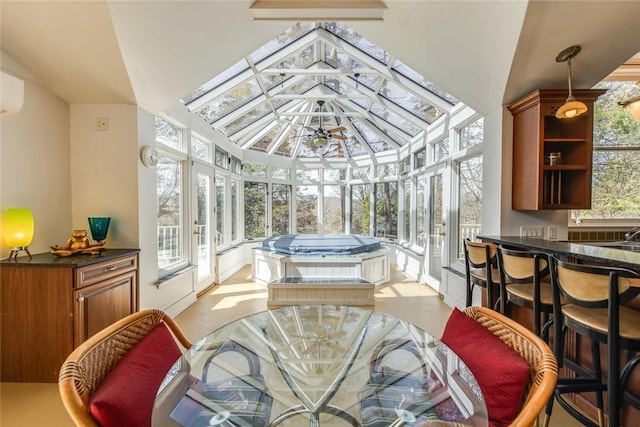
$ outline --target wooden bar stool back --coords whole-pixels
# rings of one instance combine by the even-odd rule
[[[625,381],[621,380],[620,351],[624,349],[634,351],[640,351],[640,311],[624,305],[640,293],[640,287],[632,285],[640,276],[633,271],[611,267],[581,265],[559,260],[553,256],[551,263],[556,319],[554,326],[554,353],[560,365],[573,371],[575,376],[559,378],[554,395],[547,404],[545,420],[545,425],[548,425],[554,397],[567,412],[586,426],[604,425],[603,391],[607,393],[608,426],[621,426],[621,408],[625,393]],[[582,366],[565,356],[565,332],[570,329],[577,334],[591,340],[593,372],[589,372]],[[588,417],[571,403],[567,394],[595,392],[598,409],[598,423]],[[600,366],[600,343],[607,346],[607,366],[606,381],[602,381],[602,374]],[[566,304],[561,304],[561,297],[566,298]]]
[[[500,281],[500,276],[497,267],[497,245],[492,243],[474,242],[467,238],[463,241],[465,259],[466,281],[466,308],[472,305],[473,290],[476,285],[487,289],[487,307],[494,308],[497,300]],[[486,285],[491,282],[491,286]]]
[[[498,250],[498,264],[500,275],[500,298],[501,304],[500,311],[508,315],[510,303],[525,307],[532,310],[532,323],[534,332],[539,336],[543,336],[541,326],[549,320],[549,314],[553,312],[553,294],[549,276],[548,258],[546,254],[540,252],[509,249],[501,245]]]

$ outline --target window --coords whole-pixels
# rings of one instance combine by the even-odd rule
[[[474,122],[460,129],[459,133],[459,137],[460,149],[464,149],[469,148],[482,143],[483,141],[483,117]]]
[[[287,180],[287,181],[291,179],[291,170],[287,168],[273,168],[272,171],[272,176],[274,179],[283,180]]]
[[[590,210],[572,210],[571,218],[577,225],[584,221],[602,223],[625,220],[637,221],[640,216],[640,159],[640,121],[635,120],[626,109],[619,106],[618,101],[637,96],[638,92],[635,82],[619,81],[607,81],[599,83],[596,88],[609,90],[599,97],[594,106],[594,142],[592,186],[592,205]]]
[[[238,174],[238,175],[242,173],[242,166],[240,160],[237,158],[232,156],[230,162],[230,169],[233,173]]]
[[[267,190],[267,184],[263,183],[246,181],[244,184],[244,212],[245,238],[249,239],[267,236],[266,224],[266,212]]]
[[[185,250],[185,237],[184,233],[185,215],[185,202],[184,198],[185,180],[183,162],[176,155],[161,153],[156,172],[157,205],[158,261],[159,275],[163,276],[188,266],[188,255]],[[156,142],[160,143],[176,149],[182,149],[182,129],[156,116],[155,121]]]
[[[262,164],[250,163],[245,163],[243,169],[244,176],[251,177],[267,178],[266,171],[266,165]]]
[[[365,180],[369,178],[369,174],[370,168],[368,165],[367,167],[363,167],[353,168],[351,171],[351,175],[353,180]]]
[[[411,190],[411,182],[408,178],[407,180],[403,181],[404,185],[403,198],[403,240],[409,243],[410,241],[410,234],[411,220],[410,222],[411,214],[411,196],[410,198]]]
[[[340,234],[345,232],[345,191],[344,186],[338,185],[325,185],[323,188],[324,193],[323,202],[323,219],[324,233],[329,234]]]
[[[393,163],[393,164],[378,165],[377,170],[377,177],[381,178],[386,177],[393,177],[397,176],[397,173],[398,169],[397,164]]]
[[[168,274],[179,269],[185,261],[184,246],[184,233],[183,220],[184,204],[182,187],[183,175],[182,162],[161,155],[156,169],[158,213],[158,266],[162,273]]]
[[[416,239],[415,244],[421,248],[425,246],[425,208],[426,186],[426,177],[422,175],[417,178],[416,193],[416,224],[415,233]]]
[[[433,162],[437,162],[449,156],[449,139],[450,138],[446,137],[441,140],[433,144]]]
[[[227,152],[217,147],[215,149],[215,165],[224,169],[228,169],[229,165],[229,157]]]
[[[215,178],[216,198],[216,248],[225,245],[225,197],[226,193],[225,188],[225,177],[217,174]]]
[[[235,180],[231,180],[231,218],[231,237],[232,243],[239,239],[239,235],[238,231],[239,227],[238,214],[239,210],[238,206],[239,200],[238,194],[239,182]]]
[[[309,234],[318,233],[318,186],[312,185],[306,186],[296,186],[296,208],[297,232],[303,234]]]
[[[296,179],[299,181],[315,181],[319,180],[319,173],[318,169],[297,169],[296,172]]]
[[[355,184],[351,186],[351,234],[369,235],[370,214],[370,186],[367,184]]]
[[[384,182],[375,184],[376,209],[375,210],[375,236],[392,239],[397,239],[397,182]]]
[[[325,181],[337,181],[344,180],[346,176],[346,170],[344,169],[324,169],[323,172],[323,177]]]
[[[159,117],[155,117],[155,123],[156,141],[170,147],[180,151],[183,149],[182,142],[182,130],[178,127],[163,119]]]
[[[481,231],[482,191],[482,156],[478,156],[458,162],[458,201],[459,205],[458,228],[458,258],[462,259],[464,255],[462,243],[465,238],[474,239]]]
[[[191,138],[191,153],[192,157],[208,162],[211,162],[211,144],[205,141],[204,139],[197,136],[192,133]]]
[[[414,169],[419,169],[425,166],[426,164],[426,150],[427,149],[423,148],[414,153]]]
[[[272,184],[272,235],[279,235],[290,234],[290,223],[291,201],[291,185],[283,184]]]

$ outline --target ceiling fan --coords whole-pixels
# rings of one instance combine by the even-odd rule
[[[322,114],[324,111],[324,105],[325,101],[319,100],[316,102],[319,106],[319,126],[317,129],[307,126],[303,127],[313,132],[314,133],[308,135],[307,145],[312,148],[317,149],[322,149],[329,143],[329,139],[346,140],[348,139],[341,133],[347,129],[343,126],[341,126],[329,129],[325,129],[323,126]]]

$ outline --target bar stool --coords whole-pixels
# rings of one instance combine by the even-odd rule
[[[465,238],[463,242],[465,260],[466,278],[466,307],[472,306],[472,299],[473,289],[476,285],[487,289],[487,307],[494,308],[497,301],[497,293],[494,297],[494,291],[499,290],[500,281],[500,276],[497,267],[497,245],[492,243],[478,242],[473,242],[469,238]],[[488,282],[493,285],[487,286]]]
[[[540,252],[509,249],[501,245],[498,250],[498,266],[500,274],[500,311],[509,317],[509,302],[532,310],[532,323],[534,333],[539,336],[547,335],[542,333],[542,325],[547,323],[549,319],[549,314],[553,312],[553,293],[551,283],[543,280],[549,275],[548,260],[547,255]]]
[[[608,426],[620,426],[620,409],[625,396],[626,379],[629,371],[637,362],[632,359],[626,366],[621,380],[620,350],[640,351],[640,311],[624,305],[640,293],[640,287],[634,283],[640,276],[632,271],[613,267],[589,266],[562,261],[552,256],[550,260],[553,285],[555,318],[554,331],[554,351],[560,367],[564,366],[574,372],[576,377],[559,377],[554,395],[546,405],[544,424],[547,427],[551,414],[554,397],[567,412],[586,426],[604,425],[603,392],[607,391]],[[577,334],[591,340],[593,373],[564,356],[565,334],[568,328]],[[584,414],[565,397],[566,393],[584,393],[595,392],[598,409],[598,424]],[[600,343],[607,345],[607,380],[603,383],[600,365]],[[566,297],[567,303],[561,306],[561,296]]]

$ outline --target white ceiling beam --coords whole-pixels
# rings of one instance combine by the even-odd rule
[[[379,0],[256,0],[249,8],[255,21],[261,21],[378,21],[382,20],[387,8],[383,1]]]

